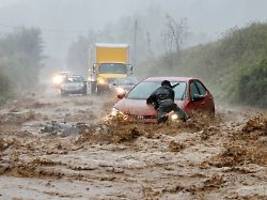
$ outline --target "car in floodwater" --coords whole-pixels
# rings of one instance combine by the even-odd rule
[[[121,95],[125,93],[127,93],[138,83],[138,79],[137,78],[133,76],[129,76],[129,77],[118,79],[112,81],[109,86],[110,90],[117,95]]]
[[[52,81],[53,87],[57,88],[61,88],[60,87],[63,82],[71,73],[67,71],[61,71],[63,72],[59,72],[53,75],[52,77]]]
[[[87,93],[87,83],[83,77],[79,75],[70,75],[65,77],[60,87],[60,92],[62,96],[65,96],[71,94],[79,94],[86,95]]]
[[[202,81],[196,78],[188,77],[150,77],[140,82],[131,90],[127,94],[125,93],[117,96],[120,99],[113,107],[111,114],[112,118],[118,115],[123,115],[124,120],[135,121],[141,121],[147,123],[156,122],[156,112],[152,105],[146,105],[146,100],[161,84],[162,80],[168,80],[173,84],[171,85],[178,84],[174,89],[175,93],[175,103],[181,108],[189,115],[194,111],[198,111],[210,113],[214,115],[215,111],[215,106],[213,96],[207,88]]]

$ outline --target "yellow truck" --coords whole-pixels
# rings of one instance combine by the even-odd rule
[[[125,78],[133,72],[133,67],[129,63],[129,44],[104,44],[96,43],[95,46],[95,62],[92,67],[89,71],[89,77],[91,84],[91,93],[101,93],[105,91],[109,90],[109,86],[110,82],[116,79]]]

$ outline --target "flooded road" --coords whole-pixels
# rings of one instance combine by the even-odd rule
[[[165,199],[267,199],[267,125],[266,112],[258,113],[250,110],[241,112],[237,110],[219,109],[216,119],[210,119],[203,116],[195,118],[185,124],[148,125],[140,124],[131,124],[115,122],[111,123],[104,122],[106,115],[110,112],[114,99],[110,97],[77,96],[65,97],[50,94],[45,96],[33,95],[10,102],[1,108],[0,113],[0,199]]]

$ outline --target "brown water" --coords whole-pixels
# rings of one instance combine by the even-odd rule
[[[62,98],[56,95],[50,95],[42,96],[36,95],[32,97],[26,97],[9,103],[0,109],[0,199],[193,199],[267,199],[267,127],[266,112],[258,113],[252,110],[238,111],[241,109],[219,109],[216,119],[211,119],[200,116],[185,124],[150,125],[121,123],[117,121],[110,123],[104,122],[105,117],[112,107],[112,98],[104,97],[83,97],[75,96]],[[64,122],[68,125],[79,126],[80,134],[70,131],[67,135],[40,131],[52,121]]]

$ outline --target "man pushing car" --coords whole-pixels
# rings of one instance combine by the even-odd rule
[[[177,105],[174,101],[175,95],[174,89],[179,83],[172,86],[170,82],[171,81],[165,80],[161,82],[161,86],[157,89],[148,97],[146,101],[148,105],[153,105],[155,109],[156,111],[157,109],[157,119],[158,123],[163,123],[167,121],[169,113],[174,112],[178,115],[179,119],[183,120],[184,122],[186,121],[188,117],[186,113],[180,108]]]

